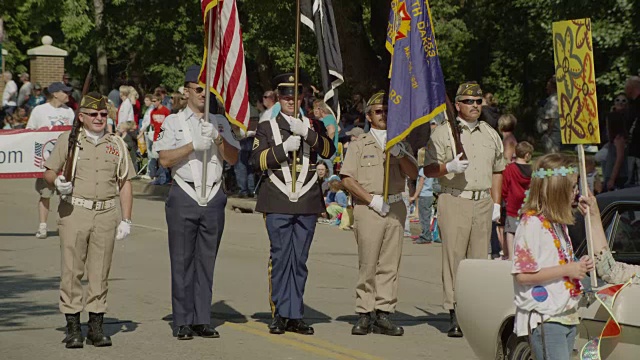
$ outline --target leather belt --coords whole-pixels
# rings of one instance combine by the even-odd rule
[[[75,206],[80,206],[90,210],[94,210],[98,211],[103,210],[107,210],[115,207],[116,201],[117,200],[113,199],[102,201],[94,201],[72,196],[67,196],[63,200]]]
[[[403,200],[402,192],[397,194],[391,195],[388,196],[388,200],[387,202],[388,204],[392,204]],[[355,203],[361,205],[366,205],[368,206],[370,204],[366,203],[366,202],[354,197],[356,199]]]
[[[491,196],[490,190],[480,190],[476,191],[466,190],[461,190],[444,186],[441,187],[441,192],[450,194],[453,196],[471,200],[476,201],[481,200],[487,198]]]

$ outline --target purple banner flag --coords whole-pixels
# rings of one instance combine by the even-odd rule
[[[409,135],[413,129],[428,122],[436,116],[445,111],[446,107],[445,101],[446,97],[444,80],[437,49],[434,30],[429,7],[427,0],[393,0],[391,3],[386,46],[392,57],[390,75],[390,83],[387,128],[387,150]]]

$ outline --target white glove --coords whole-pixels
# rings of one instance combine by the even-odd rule
[[[206,137],[201,134],[197,133],[193,134],[192,144],[195,152],[196,151],[204,151],[210,149],[212,144],[212,139],[210,136]]]
[[[469,161],[467,160],[460,160],[462,153],[461,153],[457,155],[455,159],[451,161],[446,164],[446,168],[449,174],[450,173],[459,174],[465,172],[469,165]]]
[[[500,219],[501,211],[501,205],[499,204],[495,204],[495,202],[493,206],[492,221],[494,222],[498,221]]]
[[[291,132],[295,135],[298,135],[303,137],[306,139],[309,129],[304,123],[302,120],[297,119],[293,119],[290,123],[290,128]]]
[[[385,203],[381,195],[373,195],[373,196],[372,200],[368,206],[382,216],[386,216],[390,209],[389,204]]]
[[[59,193],[63,195],[67,195],[71,194],[73,189],[73,185],[71,182],[67,182],[65,177],[62,175],[60,175],[55,179],[54,184]]]
[[[250,130],[246,132],[246,136],[247,138],[250,137],[255,137],[256,133],[256,131]]]
[[[283,147],[285,151],[285,152],[289,152],[296,151],[300,148],[301,142],[301,137],[299,136],[290,136],[290,137],[286,139],[283,143]]]
[[[214,124],[207,122],[204,122],[200,123],[200,133],[203,137],[207,137],[213,139],[217,139],[220,135],[218,130],[214,125]]]
[[[389,152],[392,156],[397,157],[398,157],[405,152],[406,152],[406,149],[404,144],[400,142],[401,143],[398,143],[391,148]]]
[[[131,225],[127,222],[123,221],[122,220],[118,226],[116,236],[116,240],[122,240],[126,238],[130,233],[131,229]]]

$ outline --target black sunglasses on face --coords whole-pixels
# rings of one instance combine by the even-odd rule
[[[383,114],[384,112],[384,114],[388,114],[388,109],[375,109],[377,110],[373,110],[373,112],[375,115],[379,115],[379,116]]]
[[[473,105],[474,103],[477,105],[481,105],[483,100],[481,99],[465,99],[463,100],[459,100],[459,102],[464,104],[467,105]]]
[[[104,118],[105,118],[108,116],[108,112],[92,112],[90,113],[84,112],[81,113],[83,114],[93,118],[97,117],[99,115]]]
[[[615,103],[625,104],[627,103],[627,99],[625,98],[617,98],[613,101],[615,101]]]
[[[201,94],[204,90],[204,88],[202,87],[198,87],[192,88],[194,87],[187,87],[192,90],[197,94]]]

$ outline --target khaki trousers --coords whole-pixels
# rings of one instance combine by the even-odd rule
[[[488,245],[490,240],[492,224],[493,201],[491,197],[477,201],[456,197],[443,192],[438,199],[438,224],[443,245],[442,258],[442,275],[444,300],[443,305],[446,311],[454,309],[454,289],[456,278],[456,273],[460,262],[464,259],[486,259],[488,254]]]
[[[60,218],[58,222],[60,238],[61,266],[60,298],[59,307],[61,312],[65,314],[73,314],[83,311],[83,288],[81,282],[86,268],[88,284],[85,309],[89,312],[98,313],[104,313],[107,309],[108,276],[111,264],[116,232],[120,217],[116,208],[100,211],[91,210],[61,201],[58,209]]]
[[[356,313],[368,313],[377,310],[388,312],[394,312],[397,301],[398,275],[402,251],[404,224],[406,216],[406,208],[403,202],[392,203],[390,211],[384,218],[365,205],[356,205],[353,212],[354,216],[354,232],[358,248],[359,268],[359,276],[356,288]]]

